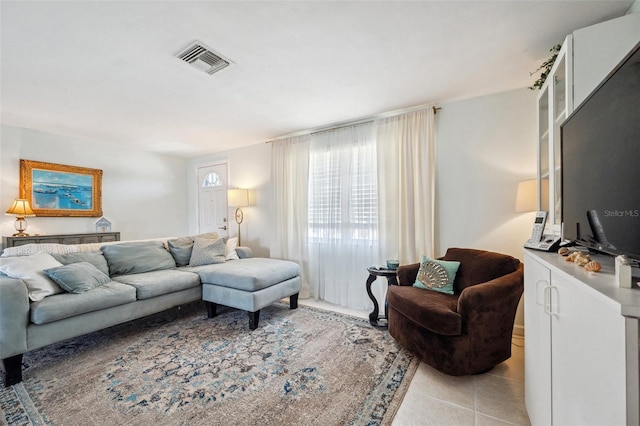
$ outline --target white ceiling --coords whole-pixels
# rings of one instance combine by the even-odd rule
[[[529,76],[550,55],[549,49],[573,30],[623,15],[634,1],[416,1],[338,2],[316,1],[283,2],[147,1],[1,1],[0,85],[2,123],[94,141],[108,141],[171,155],[194,156],[262,142],[285,134],[415,106],[449,101],[530,86],[537,76]],[[212,77],[176,59],[174,55],[197,39],[234,63]]]

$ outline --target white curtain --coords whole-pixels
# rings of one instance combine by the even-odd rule
[[[430,109],[320,133],[296,137],[273,142],[272,157],[272,176],[276,225],[272,253],[273,257],[294,260],[300,264],[302,272],[302,297],[311,297],[355,309],[368,309],[372,306],[365,290],[368,266],[384,263],[385,259],[398,259],[401,264],[418,262],[421,255],[434,256],[434,112]],[[386,282],[378,289],[384,293]]]
[[[366,268],[378,263],[378,246],[376,152],[373,123],[367,123],[312,135],[311,139],[309,173],[309,226],[308,230],[309,266],[312,297],[332,303],[357,309],[367,309],[372,305],[366,294],[364,285],[367,275]]]
[[[274,206],[276,223],[274,240],[271,246],[271,257],[295,261],[300,265],[302,286],[300,294],[301,298],[309,298],[309,285],[307,235],[309,151],[310,134],[276,141],[272,142],[272,179],[274,191]]]
[[[433,108],[378,120],[376,124],[376,135],[378,167],[379,173],[378,179],[380,199],[385,201],[379,204],[380,238],[380,257],[384,259],[397,258],[402,264],[419,262],[421,255],[433,256],[434,248],[434,203],[435,181],[434,116]]]

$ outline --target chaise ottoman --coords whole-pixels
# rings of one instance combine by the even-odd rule
[[[285,297],[290,296],[290,309],[297,309],[298,296],[301,286],[299,265],[290,261],[267,258],[246,258],[227,262],[221,268],[214,264],[203,268],[195,267],[189,269],[199,274],[202,285],[202,296],[207,306],[208,318],[216,317],[216,308],[218,304],[248,311],[249,317],[249,327],[252,331],[258,327],[260,309],[265,307]]]

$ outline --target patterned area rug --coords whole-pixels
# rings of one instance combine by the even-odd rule
[[[124,424],[167,425],[192,424],[223,425],[274,425],[293,424],[316,425],[367,425],[390,424],[418,364],[412,355],[397,345],[387,332],[372,328],[367,321],[301,306],[295,310],[289,310],[288,305],[276,304],[262,310],[258,330],[249,331],[247,313],[226,308],[216,318],[208,319],[202,303],[196,303],[27,353],[24,358],[24,381],[14,386],[0,389],[0,408],[3,421],[11,425],[120,425]]]

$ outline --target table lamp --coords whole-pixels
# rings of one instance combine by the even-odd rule
[[[24,232],[27,228],[27,222],[25,217],[35,217],[35,214],[31,208],[28,200],[24,199],[15,199],[12,205],[6,212],[7,215],[17,216],[14,225],[15,228],[18,232],[12,235],[19,237],[28,236],[30,235]]]

